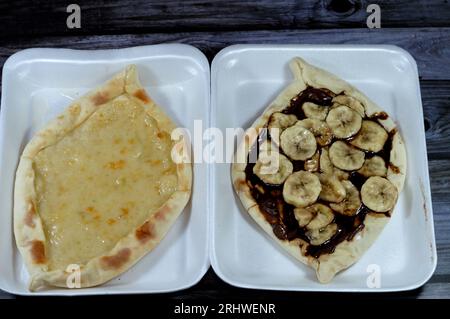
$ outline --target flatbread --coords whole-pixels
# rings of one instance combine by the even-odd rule
[[[46,286],[66,287],[74,264],[80,268],[81,289],[102,284],[127,270],[160,242],[186,205],[190,197],[192,181],[192,168],[189,160],[174,163],[171,156],[172,152],[179,153],[188,146],[188,140],[173,141],[170,134],[176,125],[148,95],[139,82],[136,67],[132,64],[103,85],[75,101],[60,115],[34,136],[24,149],[16,174],[14,197],[14,231],[18,248],[30,273],[29,289],[33,291]]]
[[[278,123],[281,128],[281,137],[273,144],[275,137],[271,138],[271,145],[279,145],[280,153],[288,157],[283,149],[283,132],[307,118],[304,105],[308,100],[305,96],[318,88],[327,103],[324,115],[317,113],[320,122],[326,125],[330,110],[341,106],[343,100],[349,99],[357,104],[352,110],[361,115],[360,120],[377,124],[383,128],[388,136],[381,152],[369,152],[352,145],[361,129],[348,138],[337,138],[334,134],[330,143],[322,147],[317,143],[317,152],[306,154],[307,158],[304,162],[291,159],[294,169],[289,172],[304,171],[312,171],[306,176],[321,176],[325,174],[332,175],[341,181],[348,180],[356,184],[354,177],[361,176],[357,169],[346,171],[338,168],[332,163],[327,169],[322,161],[322,153],[328,156],[330,146],[338,140],[358,151],[364,151],[364,162],[373,156],[383,157],[385,161],[385,170],[381,178],[399,194],[403,188],[407,167],[405,146],[399,131],[391,117],[358,89],[331,73],[309,64],[300,58],[296,58],[291,61],[290,66],[294,79],[261,114],[247,131],[236,152],[231,172],[233,186],[245,209],[267,234],[298,260],[314,269],[320,282],[329,283],[337,273],[355,263],[374,242],[392,216],[393,208],[381,213],[367,208],[364,202],[353,213],[352,220],[358,220],[358,227],[347,233],[341,231],[342,227],[330,230],[334,233],[329,240],[321,244],[311,245],[311,239],[306,232],[308,228],[297,223],[297,215],[293,216],[293,210],[300,211],[305,208],[286,203],[285,194],[283,194],[284,203],[280,209],[279,202],[263,204],[260,197],[270,198],[271,194],[279,199],[281,191],[285,192],[285,184],[261,186],[261,179],[255,178],[251,165],[266,147],[263,143],[271,133],[264,133],[263,129],[270,127],[274,112],[290,116],[295,113],[297,117],[293,122],[286,116]],[[333,216],[320,231],[346,217],[332,209]],[[316,202],[330,206],[330,202],[321,198],[316,196]],[[295,112],[287,110],[294,105],[299,109]],[[398,196],[393,195],[392,201],[396,202]],[[362,182],[367,182],[368,177],[363,177]],[[357,198],[361,199],[359,187]],[[388,140],[390,150],[386,151]],[[320,188],[325,189],[321,180]],[[284,180],[286,176],[277,175]],[[295,226],[287,225],[293,221]],[[250,178],[257,180],[256,185]],[[339,233],[343,234],[338,241]],[[298,169],[299,162],[303,165]],[[298,101],[303,98],[303,102]]]

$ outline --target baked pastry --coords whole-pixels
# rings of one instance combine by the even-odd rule
[[[309,64],[298,57],[289,63],[295,78],[264,111],[247,131],[237,150],[232,168],[232,183],[244,207],[252,217],[272,238],[297,259],[315,269],[319,281],[323,283],[330,282],[338,272],[355,263],[372,244],[390,219],[403,186],[406,173],[406,154],[403,140],[391,117],[356,88],[331,73]]]
[[[170,136],[175,124],[147,94],[139,82],[136,67],[132,64],[103,85],[75,101],[58,117],[35,135],[24,149],[16,174],[14,197],[14,231],[18,248],[30,273],[30,290],[35,290],[44,286],[66,287],[66,281],[71,273],[67,267],[76,264],[80,270],[81,287],[100,285],[127,270],[160,242],[187,203],[191,194],[192,168],[188,160],[176,163],[172,158],[173,154],[179,154],[188,142],[183,139],[174,142]]]

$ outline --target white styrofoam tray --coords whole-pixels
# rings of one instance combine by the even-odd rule
[[[355,265],[337,275],[331,283],[325,285],[318,283],[313,270],[298,262],[266,235],[244,210],[232,189],[229,164],[218,164],[211,168],[212,183],[211,222],[211,263],[216,273],[225,281],[235,286],[262,289],[307,291],[396,291],[413,289],[425,283],[433,273],[437,262],[423,117],[416,62],[406,51],[394,46],[373,46],[249,45],[238,45],[225,48],[213,60],[211,70],[211,93],[212,125],[221,129],[232,127],[248,128],[256,118],[292,79],[287,63],[294,57],[300,56],[308,62],[330,71],[356,86],[391,115],[398,125],[407,146],[408,169],[405,187],[400,196],[392,218],[376,242]],[[380,287],[370,289],[366,282],[371,280],[370,288],[378,283],[372,280],[380,273]]]
[[[15,171],[23,148],[33,134],[59,113],[73,100],[101,84],[130,63],[137,65],[142,83],[153,99],[181,126],[191,130],[194,120],[201,120],[209,126],[209,62],[197,48],[180,44],[165,44],[113,50],[85,51],[61,49],[31,49],[22,51],[10,57],[5,64],[3,70],[0,130],[0,289],[17,294],[29,294],[27,287],[28,275],[20,255],[16,249],[12,228],[12,200]],[[174,291],[190,287],[199,281],[209,267],[207,202],[209,186],[207,166],[195,164],[194,169],[195,178],[191,201],[162,242],[150,253],[123,275],[101,286],[87,289],[53,289],[32,294],[51,295],[109,294],[126,293],[149,293]]]

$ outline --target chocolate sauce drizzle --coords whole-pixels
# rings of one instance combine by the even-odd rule
[[[245,171],[247,182],[250,188],[251,194],[257,203],[266,220],[272,225],[273,232],[279,239],[290,241],[299,238],[309,243],[305,228],[299,226],[294,214],[294,206],[285,202],[282,195],[283,185],[271,185],[264,182],[252,171],[255,164],[248,160]],[[371,211],[362,203],[357,213],[353,216],[347,216],[337,213],[334,214],[334,221],[338,227],[336,234],[332,236],[329,240],[320,245],[313,245],[309,244],[306,249],[306,254],[318,259],[321,255],[333,253],[337,245],[346,240],[351,240],[360,231],[365,227],[364,221],[367,214],[376,212]],[[306,102],[311,102],[324,107],[328,107],[332,105],[332,100],[335,94],[329,90],[324,88],[319,88],[308,87],[291,100],[289,105],[281,112],[285,114],[294,114],[299,121],[306,117],[301,106]],[[392,140],[396,131],[394,130],[388,133],[388,138],[382,150],[377,153],[366,151],[366,159],[377,155],[383,158],[385,162],[395,171],[390,164],[390,152],[392,148]],[[265,140],[270,139],[270,135],[263,134],[258,138],[258,142],[253,145],[247,157],[256,159],[259,152],[259,145]],[[359,191],[367,178],[356,172],[351,172],[349,179]],[[363,119],[375,121],[388,119],[388,115],[384,112],[380,112],[368,117]],[[294,172],[300,170],[304,170],[304,161],[292,161],[294,168]],[[279,151],[283,153],[280,147]],[[388,216],[388,213],[382,213]]]

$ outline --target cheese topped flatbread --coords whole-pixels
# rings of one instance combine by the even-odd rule
[[[26,147],[21,158],[16,177],[14,218],[16,241],[31,273],[31,290],[36,289],[44,285],[65,286],[69,274],[66,270],[69,265],[79,265],[81,270],[81,286],[86,287],[101,284],[126,270],[160,241],[188,201],[191,189],[191,166],[187,163],[175,163],[170,155],[175,148],[185,146],[183,141],[175,143],[171,138],[170,134],[175,125],[148,96],[137,80],[136,67],[130,66],[102,87],[76,101],[61,115],[35,136]]]

